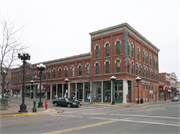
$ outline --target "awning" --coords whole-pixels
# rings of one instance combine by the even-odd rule
[[[159,88],[163,88],[165,86],[163,85],[159,85]]]
[[[71,93],[75,93],[75,91],[71,91]]]
[[[18,85],[11,85],[11,90],[21,90],[21,84],[16,84]]]
[[[172,90],[170,89],[166,89],[167,92],[172,92]]]

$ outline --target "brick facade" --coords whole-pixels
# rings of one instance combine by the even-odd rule
[[[138,75],[142,79],[139,84],[139,98],[143,99],[143,101],[153,101],[158,100],[159,88],[158,73],[159,75],[159,64],[158,53],[160,50],[144,37],[128,24],[124,23],[119,25],[118,25],[93,32],[89,33],[91,37],[91,52],[83,54],[60,59],[45,62],[41,62],[46,66],[46,78],[42,79],[42,83],[51,85],[51,93],[50,98],[51,100],[53,95],[52,91],[57,92],[59,89],[59,84],[63,89],[65,82],[64,83],[65,75],[65,68],[69,69],[67,77],[69,80],[68,93],[69,93],[68,97],[71,97],[70,94],[72,90],[76,91],[78,96],[81,90],[78,86],[79,83],[82,83],[83,97],[87,96],[89,90],[93,92],[93,93],[96,98],[99,93],[101,97],[99,99],[100,102],[105,102],[106,96],[109,92],[108,86],[104,86],[110,81],[110,76],[115,76],[117,81],[115,85],[115,101],[124,103],[137,101],[137,96],[138,88],[134,86],[138,83],[134,80]],[[129,51],[129,72],[127,72],[127,67],[125,67],[125,33],[128,32]],[[38,76],[38,72],[36,68],[37,64],[33,64],[28,67],[30,71],[25,75],[29,76],[26,80],[26,85],[29,86],[30,77],[30,74],[35,75],[35,71]],[[18,68],[15,68],[12,74],[12,81],[18,83],[22,82],[15,79],[15,75],[22,75],[22,70]],[[100,94],[99,91],[99,86],[96,86],[93,90],[92,88],[91,82],[96,83],[100,82]],[[120,59],[120,72],[116,72],[117,64],[116,64]],[[116,54],[117,48],[117,42],[120,42],[120,53]],[[87,93],[86,95],[85,83],[90,83],[91,86],[87,89]],[[95,68],[96,62],[99,66],[99,72],[100,73],[96,74],[97,69]],[[109,64],[109,73],[106,73],[107,70],[106,65],[107,61]],[[74,75],[75,76],[71,77],[71,70],[74,66]],[[86,67],[88,64],[90,67],[88,76],[87,73]],[[79,76],[79,66],[81,66],[82,71],[81,76]],[[59,78],[59,69],[62,70],[61,74],[61,78]],[[71,85],[75,84],[75,89],[71,89]],[[137,48],[139,48],[139,61],[138,59]],[[50,72],[50,79],[48,79],[48,69]],[[53,70],[55,70],[55,78],[53,78]],[[139,73],[139,67],[141,67],[141,76]],[[97,94],[95,94],[94,91],[97,87]],[[123,92],[123,99],[118,97],[122,95]],[[97,51],[99,53],[98,58],[96,56]],[[100,48],[96,51],[97,45]],[[136,75],[136,65],[138,70]],[[109,45],[109,51],[106,51],[108,47]],[[143,52],[144,54],[144,63],[143,60]],[[81,100],[85,101],[86,97]],[[109,52],[109,56],[105,55]],[[33,84],[38,84],[38,81]],[[118,85],[118,82],[122,84]],[[63,90],[61,94],[64,94]],[[112,87],[111,90],[112,93]]]

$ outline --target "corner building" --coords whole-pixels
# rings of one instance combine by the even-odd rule
[[[83,54],[55,60],[44,62],[40,62],[46,65],[46,69],[43,73],[42,78],[42,86],[43,84],[42,96],[47,99],[54,99],[56,96],[61,97],[71,97],[71,99],[74,95],[76,100],[81,100],[86,102],[90,101],[95,102],[112,102],[113,95],[115,103],[136,103],[138,98],[138,87],[136,87],[137,83],[134,79],[139,76],[142,79],[139,83],[139,99],[143,99],[144,102],[148,101],[152,101],[159,100],[159,84],[158,77],[159,69],[158,55],[159,49],[144,37],[127,23],[123,23],[115,26],[110,27],[93,32],[89,33],[91,37],[91,52]],[[39,96],[39,90],[38,88],[39,80],[36,80],[32,87],[29,81],[30,81],[33,75],[39,75],[36,66],[37,64],[26,66],[26,68],[31,71],[26,71],[26,85],[25,94],[30,93],[25,97],[38,98]],[[22,70],[20,71],[17,67],[12,74],[12,81],[18,81],[14,78],[18,75],[22,75]],[[116,79],[114,85],[109,78],[115,75]],[[69,83],[65,83],[65,78],[69,79]]]

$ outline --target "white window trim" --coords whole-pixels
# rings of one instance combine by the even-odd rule
[[[94,64],[95,67],[96,65],[97,62],[100,67],[100,63],[96,61]]]
[[[104,63],[105,66],[107,61],[108,62],[109,62],[110,65],[110,61],[108,60],[107,59]]]
[[[117,39],[115,42],[115,47],[116,45],[116,44],[119,40],[121,46],[121,40]]]
[[[94,50],[96,50],[96,46],[98,46],[100,50],[100,45],[96,44],[94,48]]]
[[[106,44],[109,44],[109,48],[110,47],[110,43],[106,41],[105,45],[104,43],[104,48],[106,48]]]

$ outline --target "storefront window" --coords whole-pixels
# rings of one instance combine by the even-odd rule
[[[164,98],[164,91],[159,91],[159,98]]]
[[[85,98],[86,100],[90,100],[90,83],[85,83]]]
[[[93,100],[101,100],[101,83],[93,83],[93,90],[94,88],[93,93]]]
[[[30,97],[30,86],[25,86],[24,96],[26,97]]]
[[[40,88],[39,90],[37,85],[36,87],[36,97],[40,97]],[[45,98],[45,90],[44,92],[42,87],[41,90],[41,97],[44,98]]]

